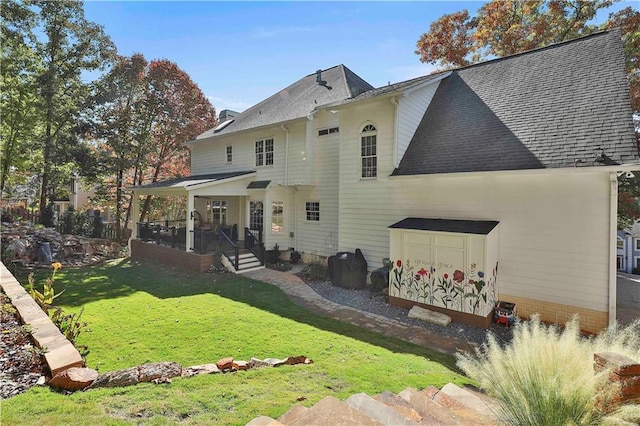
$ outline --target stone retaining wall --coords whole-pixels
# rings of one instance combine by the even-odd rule
[[[46,349],[45,360],[53,376],[69,368],[82,366],[84,363],[80,354],[53,323],[11,273],[4,264],[0,262],[0,286],[4,292],[8,296],[23,322],[33,328],[32,336],[36,345],[40,348]]]

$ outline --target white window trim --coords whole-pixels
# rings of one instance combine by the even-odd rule
[[[305,202],[304,217],[305,223],[310,223],[308,224],[316,223],[320,223],[321,219],[321,208],[320,201],[310,200]],[[317,203],[318,207],[317,214],[318,212],[318,220],[310,220],[308,217],[308,213],[310,212],[307,207],[308,202],[309,203]]]
[[[640,256],[634,256],[634,261],[632,265],[632,269],[639,269],[635,267],[638,265],[639,266],[638,264],[638,260],[640,260]]]
[[[618,236],[617,239],[620,242],[622,242],[622,247],[617,247],[617,250],[625,250],[626,243],[624,239]],[[638,241],[637,239],[636,241]]]
[[[378,139],[377,141],[378,130],[376,124],[370,121],[368,121],[360,125],[360,130],[358,134],[358,147],[359,153],[358,158],[360,159],[359,164],[360,174],[360,180],[377,180],[379,167],[378,161]],[[363,138],[369,136],[375,136],[376,138],[375,144],[376,148],[376,155],[367,156],[366,158],[375,158],[376,162],[375,171],[376,176],[363,176],[363,171],[362,160],[365,158],[362,154],[362,142]],[[374,130],[364,131],[369,126],[373,127]]]
[[[253,147],[254,159],[255,167],[273,167],[275,164],[275,139],[272,135],[271,137],[267,137],[260,139],[254,141]],[[271,152],[272,162],[271,164],[267,164],[267,157],[266,142],[271,141],[272,148]],[[262,163],[258,165],[257,152],[257,146],[260,142],[262,150]]]
[[[271,204],[272,211],[271,216],[271,234],[276,235],[282,235],[285,231],[285,222],[284,205],[285,205],[284,201],[282,201],[278,200],[274,201],[272,199]],[[280,203],[282,206],[282,230],[278,231],[274,231],[273,229],[274,221],[273,208],[275,203]]]
[[[231,164],[233,161],[233,146],[231,145],[225,147],[225,156],[226,162],[227,164]],[[231,159],[228,158],[231,157]]]

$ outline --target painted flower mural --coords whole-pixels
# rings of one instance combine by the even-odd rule
[[[444,272],[439,274],[435,266],[421,267],[416,271],[410,260],[403,260],[399,259],[394,262],[392,267],[390,295],[426,304],[472,314],[485,315],[489,313],[495,303],[495,284],[497,276],[497,263],[493,270],[493,274],[485,280],[485,272],[477,270],[477,265],[472,262],[466,270],[456,269],[451,272]]]

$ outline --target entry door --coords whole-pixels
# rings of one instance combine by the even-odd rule
[[[264,203],[261,201],[250,201],[249,206],[249,229],[262,238],[262,234],[264,221]]]

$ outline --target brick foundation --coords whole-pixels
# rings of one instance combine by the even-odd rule
[[[608,312],[604,312],[588,309],[525,298],[513,296],[501,293],[497,299],[517,304],[518,317],[529,319],[533,314],[539,314],[542,321],[562,325],[569,321],[577,314],[579,318],[580,329],[592,333],[599,333],[607,327],[609,317]]]
[[[214,261],[214,254],[208,254],[202,255],[195,253],[186,251],[157,244],[153,242],[144,242],[140,240],[131,240],[131,258],[145,259],[198,272],[205,272],[211,267]]]

